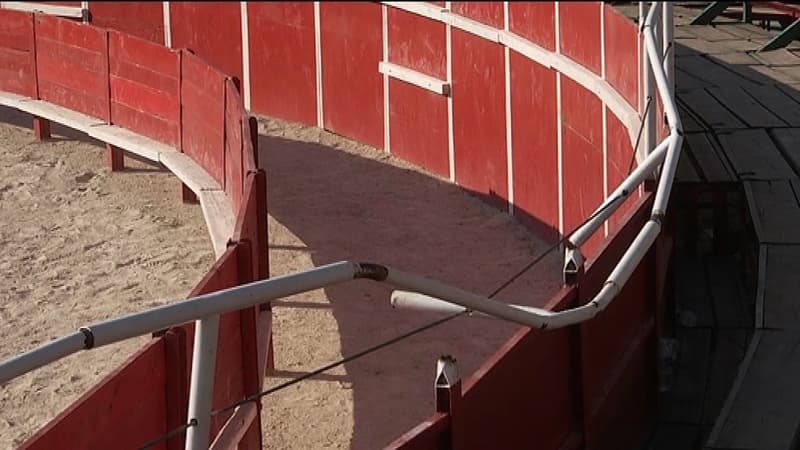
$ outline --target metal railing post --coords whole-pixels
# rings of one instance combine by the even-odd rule
[[[188,421],[195,420],[195,425],[187,429],[185,450],[207,450],[209,446],[211,412],[213,397],[220,315],[213,315],[196,321],[195,328],[194,348],[193,353],[188,412]]]
[[[642,150],[636,149],[637,153],[643,158],[650,154],[655,146],[656,138],[655,106],[656,102],[655,82],[652,68],[650,64],[646,46],[642,44],[641,49],[642,79],[642,110],[643,116]],[[640,39],[644,41],[644,29],[645,17],[642,13],[640,25]],[[640,2],[640,11],[642,11],[644,2]],[[649,101],[649,108],[646,107]]]
[[[670,94],[674,99],[675,89],[674,62],[675,49],[674,48],[674,32],[673,3],[668,1],[662,3],[663,8],[662,15],[663,51],[665,55],[663,63],[663,67],[668,82]]]

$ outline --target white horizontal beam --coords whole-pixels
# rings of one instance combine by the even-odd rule
[[[388,76],[411,84],[441,95],[449,96],[450,92],[450,84],[446,81],[430,76],[412,69],[388,62],[379,62],[378,69],[379,72]]]
[[[57,16],[73,18],[83,18],[84,14],[84,8],[82,7],[65,6],[30,2],[0,2],[0,8],[20,11],[44,13]]]

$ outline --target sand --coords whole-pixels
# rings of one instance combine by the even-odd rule
[[[271,271],[277,275],[344,259],[373,261],[424,274],[486,295],[550,245],[537,239],[510,216],[491,207],[457,187],[380,151],[319,130],[267,119],[261,120],[260,159],[267,170]],[[467,377],[519,328],[515,325],[487,319],[459,318],[378,352],[264,398],[262,414],[265,447],[283,449],[336,448],[379,449],[433,413],[433,383],[436,358],[443,353],[457,357],[461,373]],[[366,281],[359,281],[276,301],[274,334],[276,374],[265,382],[271,386],[304,373],[441,316],[392,309],[389,302],[390,288]],[[543,305],[560,286],[560,257],[556,251],[497,297],[530,305]]]
[[[153,306],[187,294],[213,262],[211,247],[199,207],[178,202],[178,182],[170,173],[139,164],[125,173],[108,173],[102,147],[70,138],[44,143],[34,142],[25,116],[0,109],[0,120],[26,126],[0,125],[0,279],[0,359],[100,319]],[[371,260],[437,278],[460,287],[487,294],[548,247],[508,215],[489,206],[450,183],[377,150],[320,130],[263,118],[261,122],[260,156],[268,175],[271,274],[280,275],[343,259]],[[440,354],[454,355],[465,378],[519,328],[497,320],[460,318],[263,399],[262,420],[265,447],[283,449],[338,448],[375,449],[391,441],[433,413],[433,384],[435,361]],[[264,381],[271,386],[439,317],[418,312],[393,310],[389,303],[390,288],[367,281],[359,281],[276,301],[274,335],[276,372]],[[70,357],[8,383],[0,392],[0,449],[12,446],[37,430],[145,342],[145,337]],[[529,305],[542,305],[558,290],[560,258],[555,252],[497,297]]]
[[[185,296],[213,263],[213,252],[199,205],[182,205],[178,180],[168,171],[127,159],[128,171],[111,174],[106,165],[104,150],[99,144],[56,135],[52,142],[35,142],[30,127],[28,116],[0,108],[0,258],[0,360],[103,319],[156,306]],[[145,343],[147,336],[68,357],[9,382],[0,389],[0,448],[15,448]],[[81,134],[56,127],[57,133],[79,138]]]

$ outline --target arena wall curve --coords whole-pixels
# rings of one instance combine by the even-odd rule
[[[221,190],[237,216],[232,238],[193,295],[268,276],[264,171],[257,167],[256,134],[247,110],[319,127],[383,149],[446,178],[512,214],[547,238],[564,235],[589,216],[635,165],[634,144],[645,105],[641,83],[641,38],[636,25],[603,2],[454,2],[312,3],[88,2],[88,24],[0,9],[0,95],[24,109],[30,98],[93,117],[97,123],[88,133],[112,144],[110,154],[133,140],[120,138],[121,129],[136,132],[138,148],[171,148],[155,157],[181,176],[177,155],[186,155],[217,187],[193,186],[201,202]],[[437,413],[391,445],[398,448],[634,448],[654,420],[657,389],[657,348],[671,238],[664,232],[620,295],[604,314],[580,326],[546,333],[522,329],[475,374],[437,395]],[[191,326],[166,331],[31,439],[25,448],[43,448],[85,426],[94,441],[75,444],[102,447],[103,438],[136,445],[185,421],[187,366],[169,367],[191,354]],[[552,309],[568,308],[590,300],[647,218],[653,193],[640,188],[583,249],[590,258],[578,285],[565,287],[548,305]],[[235,336],[232,360],[218,360],[218,379],[235,380],[216,392],[215,404],[257,390],[268,362],[269,310],[228,314],[221,331]],[[158,395],[141,405],[142,417],[132,418],[126,409],[125,431],[109,417],[97,424],[96,406],[138,398],[125,388],[127,379],[149,370],[156,374],[149,379]],[[251,419],[241,447],[260,446],[259,414],[252,410],[237,412]],[[86,75],[68,82],[57,76],[67,70]],[[159,447],[182,448],[180,436]],[[203,209],[210,224],[218,216],[211,207]],[[211,432],[219,431],[228,417],[219,417]],[[238,33],[218,33],[219,29],[242,30]],[[103,127],[114,127],[114,132],[98,133]]]

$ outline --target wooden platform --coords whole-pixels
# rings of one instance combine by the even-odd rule
[[[676,301],[686,323],[680,324],[677,336],[681,349],[672,389],[662,395],[661,421],[649,449],[744,449],[785,450],[796,448],[800,421],[800,285],[800,89],[800,47],[760,53],[753,52],[776,33],[724,17],[712,26],[691,26],[687,24],[699,10],[676,6],[676,90],[680,113],[685,125],[686,138],[677,178],[679,185],[695,185],[710,189],[725,184],[743,191],[755,236],[758,259],[757,285],[753,292],[738,285],[741,278],[730,258],[685,258],[676,260]]]

